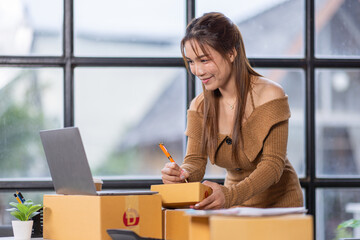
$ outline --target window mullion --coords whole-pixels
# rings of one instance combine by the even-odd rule
[[[74,70],[72,65],[73,51],[73,42],[74,24],[73,17],[73,0],[64,0],[64,18],[63,41],[63,53],[65,61],[64,76],[64,126],[66,127],[75,125],[74,124],[74,85],[73,81],[74,77],[73,78]]]

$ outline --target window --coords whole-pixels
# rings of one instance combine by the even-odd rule
[[[0,2],[0,30],[1,34],[0,45],[0,55],[34,56],[37,55],[47,56],[52,55],[60,56],[62,53],[62,39],[63,7],[63,2],[60,0],[46,1],[48,0],[36,0],[26,1],[17,0],[13,1],[9,0],[5,0]]]
[[[360,58],[360,41],[359,37],[360,31],[359,24],[359,17],[360,9],[358,1],[344,0],[346,1],[315,0],[315,7],[316,14],[315,23],[315,56],[321,58]]]
[[[49,172],[39,136],[39,130],[63,127],[63,89],[62,85],[63,75],[61,69],[57,68],[30,68],[8,67],[0,67],[1,80],[0,103],[1,108],[0,117],[0,131],[1,135],[0,144],[0,172],[1,178],[42,177],[49,176]]]
[[[223,13],[235,22],[238,26],[241,32],[244,42],[247,56],[251,58],[304,58],[305,14],[305,0],[293,0],[289,1],[279,0],[250,1],[228,0],[223,0],[220,5],[217,0],[198,0],[196,3],[196,16],[198,17],[207,12],[219,11]]]
[[[159,177],[166,158],[157,146],[158,142],[163,142],[171,153],[174,159],[180,163],[184,156],[183,151],[183,143],[185,124],[186,103],[185,86],[186,73],[183,68],[130,68],[126,67],[120,68],[93,68],[86,67],[75,69],[75,85],[74,89],[75,109],[75,125],[80,128],[91,168],[94,174],[101,176],[124,177],[134,176],[140,178]],[[100,85],[98,79],[102,79]]]
[[[87,56],[92,57],[96,56],[109,57],[180,57],[179,43],[185,31],[185,1],[179,1],[155,0],[149,1],[145,0],[121,1],[107,0],[100,3],[94,0],[76,0],[74,3],[74,56]],[[107,16],[105,17],[95,17],[97,16]]]
[[[316,89],[316,143],[317,175],[323,177],[360,177],[360,153],[357,146],[360,146],[360,106],[354,103],[359,102],[360,80],[360,71],[356,69],[326,69],[320,68],[315,71]]]
[[[269,0],[237,1],[191,0],[187,1],[141,0],[127,2],[111,0],[101,2],[78,0],[58,0],[49,2],[45,0],[5,0],[0,3],[0,30],[0,106],[0,211],[7,207],[8,194],[18,189],[35,198],[40,194],[53,191],[52,185],[38,134],[39,130],[77,125],[80,129],[92,171],[105,180],[104,188],[148,188],[151,184],[160,183],[160,169],[166,160],[156,145],[160,140],[164,142],[176,161],[180,163],[184,155],[185,141],[184,135],[186,110],[190,101],[201,89],[195,79],[187,73],[180,55],[179,42],[190,19],[211,11],[221,11],[233,20],[241,30],[250,62],[261,74],[280,83],[288,94],[292,114],[289,127],[288,157],[296,169],[306,196],[306,207],[315,217],[316,239],[329,240],[335,238],[334,228],[343,220],[357,216],[356,203],[360,201],[359,154],[359,106],[360,24],[360,2],[351,0]],[[224,171],[209,167],[206,177],[222,184]],[[9,219],[3,216],[1,224],[9,224]]]

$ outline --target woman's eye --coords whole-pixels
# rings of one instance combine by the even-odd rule
[[[205,63],[205,62],[209,61],[206,59],[202,59],[201,62]]]

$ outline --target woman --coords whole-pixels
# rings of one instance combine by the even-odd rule
[[[166,164],[162,171],[162,179],[164,183],[175,183],[184,182],[185,178],[192,182],[201,181],[204,175],[208,156],[211,163],[227,169],[224,186],[208,181],[202,182],[213,189],[213,194],[194,206],[195,209],[210,209],[227,208],[235,206],[260,207],[294,207],[303,206],[303,197],[297,175],[286,156],[288,132],[288,121],[290,114],[287,98],[282,88],[274,82],[263,77],[252,69],[246,57],[244,45],[240,32],[235,24],[221,13],[208,13],[199,18],[193,20],[187,27],[185,36],[181,42],[182,55],[188,69],[202,81],[203,92],[192,101],[187,114],[187,125],[186,134],[188,138],[187,152],[182,167],[172,163]]]

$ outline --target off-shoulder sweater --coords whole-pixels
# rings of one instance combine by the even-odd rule
[[[232,141],[230,135],[218,134],[218,141],[217,148],[213,155],[209,156],[201,153],[201,143],[203,119],[202,113],[191,110],[187,110],[187,128],[185,133],[188,137],[187,152],[183,163],[181,167],[190,173],[189,181],[201,181],[204,177],[208,156],[211,163],[226,169],[227,171],[224,186],[221,186],[226,199],[225,208],[236,206],[257,207],[296,207],[303,206],[303,196],[297,175],[286,155],[287,151],[288,129],[288,120],[290,116],[290,112],[287,95],[284,97],[272,100],[255,108],[242,127],[243,142],[238,144],[239,151],[238,162],[232,156]]]

